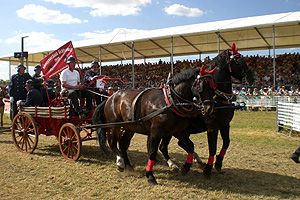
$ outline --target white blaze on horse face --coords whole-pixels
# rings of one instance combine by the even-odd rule
[[[116,162],[117,166],[123,169],[125,168],[125,166],[124,159],[122,157],[118,156],[117,157]]]

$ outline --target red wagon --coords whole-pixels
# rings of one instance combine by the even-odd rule
[[[60,151],[65,158],[69,160],[78,160],[80,156],[82,147],[82,142],[95,139],[97,138],[92,136],[94,129],[90,126],[92,123],[92,119],[93,111],[85,118],[80,118],[74,115],[72,107],[68,99],[58,96],[55,104],[51,103],[49,107],[20,107],[19,113],[14,118],[12,124],[12,133],[13,141],[18,150],[24,153],[33,153],[37,146],[39,135],[43,134],[48,136],[53,135],[57,137],[59,144]],[[105,81],[118,81],[124,84],[120,79],[111,79],[105,75]],[[99,76],[99,80],[104,78],[103,76]],[[83,131],[84,135],[83,137],[80,135]]]

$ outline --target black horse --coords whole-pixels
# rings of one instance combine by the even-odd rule
[[[234,108],[237,108],[231,104],[235,97],[232,93],[232,77],[236,78],[244,84],[247,82],[252,86],[254,79],[252,72],[248,67],[243,57],[237,52],[237,48],[234,43],[231,49],[225,50],[213,59],[210,65],[209,70],[216,67],[217,71],[212,75],[217,85],[215,100],[216,102],[214,116],[211,116],[209,122],[200,115],[193,119],[188,128],[184,130],[184,134],[188,135],[207,131],[207,135],[209,148],[209,156],[208,161],[203,170],[205,177],[209,179],[211,178],[211,172],[217,149],[217,138],[219,129],[223,141],[223,145],[220,153],[216,157],[215,167],[217,171],[221,171],[223,159],[229,146],[230,140],[229,134],[230,132],[230,122],[234,115]],[[169,156],[167,147],[172,137],[164,137],[159,148],[166,159],[170,167],[178,168],[172,161]],[[181,141],[177,142],[183,149],[187,150],[187,144]],[[199,157],[195,152],[194,156],[201,162]]]
[[[129,161],[127,154],[127,150],[134,133],[139,133],[148,135],[147,146],[149,159],[146,171],[146,175],[150,184],[157,184],[152,172],[154,163],[160,142],[163,137],[169,137],[173,136],[186,145],[186,149],[188,153],[188,157],[186,162],[183,167],[183,171],[188,172],[192,163],[194,148],[193,142],[183,134],[183,130],[187,128],[192,117],[199,115],[199,105],[202,105],[203,115],[208,116],[213,110],[213,100],[215,85],[210,74],[205,71],[204,67],[200,68],[190,69],[182,72],[176,75],[172,78],[172,82],[167,82],[167,86],[163,88],[151,88],[143,91],[135,89],[118,91],[105,102],[99,105],[94,112],[93,119],[93,124],[100,124],[111,123],[109,142],[110,147],[116,155],[117,168],[122,171],[126,168],[133,169]],[[105,129],[98,128],[97,133],[99,140],[100,146],[104,151],[106,148],[106,142],[107,134]],[[120,134],[121,126],[123,127],[123,135]],[[120,150],[117,147],[118,141]],[[197,104],[194,103],[196,100]]]

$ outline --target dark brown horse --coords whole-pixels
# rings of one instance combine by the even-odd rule
[[[230,132],[230,122],[234,115],[234,110],[236,107],[231,103],[234,99],[234,95],[232,93],[232,77],[236,78],[244,84],[247,82],[252,86],[254,79],[252,72],[248,67],[243,57],[238,52],[234,44],[233,44],[231,49],[225,50],[214,58],[211,63],[209,69],[210,70],[216,67],[217,71],[212,75],[217,85],[215,100],[216,100],[214,115],[209,118],[212,120],[206,120],[203,116],[199,115],[193,119],[189,126],[184,130],[184,134],[188,135],[207,131],[207,135],[209,148],[209,156],[208,161],[204,168],[204,174],[206,178],[211,179],[211,172],[217,148],[217,138],[219,129],[223,142],[223,146],[216,158],[215,167],[217,171],[221,171],[223,159],[229,146],[230,140],[229,134]],[[169,156],[167,147],[171,138],[164,137],[161,143],[160,149],[170,166],[174,165]],[[181,141],[177,142],[183,149],[187,150],[187,144]],[[194,157],[198,157],[196,153]]]
[[[106,102],[99,105],[94,112],[93,119],[93,124],[117,123],[121,123],[125,131],[122,138],[120,134],[120,126],[112,126],[109,141],[110,147],[116,155],[117,168],[122,171],[126,168],[130,170],[132,166],[129,161],[127,154],[127,150],[134,133],[139,133],[148,135],[147,146],[149,159],[146,171],[146,175],[150,184],[157,184],[156,180],[152,172],[159,145],[162,138],[174,136],[180,141],[186,144],[186,149],[188,153],[188,158],[183,167],[184,172],[189,171],[193,158],[194,146],[191,140],[183,134],[183,130],[187,128],[191,119],[199,114],[199,106],[203,104],[203,112],[205,116],[209,116],[213,108],[213,99],[215,85],[210,74],[206,73],[203,66],[200,73],[200,68],[187,70],[176,75],[172,78],[172,82],[167,82],[167,87],[159,88],[147,89],[143,91],[135,89],[119,91],[109,98]],[[106,130],[98,129],[97,132],[101,148],[105,150]],[[118,140],[120,151],[117,147]],[[197,104],[193,102],[201,102]]]

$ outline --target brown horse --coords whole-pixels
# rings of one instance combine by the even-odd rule
[[[157,184],[156,180],[152,172],[154,163],[157,153],[159,144],[162,138],[171,136],[175,136],[178,140],[184,142],[187,146],[188,157],[186,162],[183,167],[184,172],[188,172],[192,163],[194,148],[193,142],[182,134],[183,130],[188,126],[191,119],[199,114],[199,107],[202,105],[204,116],[209,116],[213,108],[213,98],[215,85],[210,74],[206,73],[203,66],[200,74],[200,68],[187,70],[175,75],[171,82],[168,82],[166,87],[160,88],[147,89],[143,91],[134,89],[128,90],[118,91],[105,102],[99,105],[94,112],[93,119],[94,124],[102,124],[107,123],[123,122],[122,126],[125,131],[122,138],[120,134],[121,126],[112,126],[109,142],[110,147],[116,155],[117,165],[118,169],[122,171],[126,168],[130,170],[132,166],[129,161],[127,154],[127,150],[134,133],[139,133],[148,135],[147,145],[149,158],[146,170],[146,175],[150,184]],[[97,132],[101,148],[105,150],[106,131],[98,128]],[[119,142],[120,152],[117,146],[118,140]],[[198,104],[194,103],[196,100]]]
[[[215,111],[211,117],[212,121],[208,121],[200,115],[193,119],[189,126],[184,131],[186,135],[199,133],[207,131],[209,150],[209,157],[204,169],[204,174],[207,179],[211,179],[211,172],[214,160],[214,156],[216,155],[218,134],[219,130],[223,141],[223,146],[216,158],[215,167],[217,171],[221,171],[223,159],[229,146],[230,140],[229,136],[230,130],[230,122],[234,115],[234,110],[236,107],[231,103],[234,99],[234,95],[232,93],[232,77],[233,77],[239,80],[244,84],[253,85],[254,79],[252,72],[248,67],[243,57],[238,52],[237,47],[233,44],[231,49],[225,50],[214,58],[211,63],[209,69],[217,68],[217,69],[213,76],[213,77],[216,82],[217,86],[215,99],[217,103],[215,105]],[[167,147],[171,138],[164,137],[161,143],[160,148],[170,167],[174,167],[174,164],[170,158]],[[187,145],[180,141],[178,143],[183,149],[187,150]],[[194,157],[198,157],[196,153]],[[178,168],[176,164],[174,168]]]

